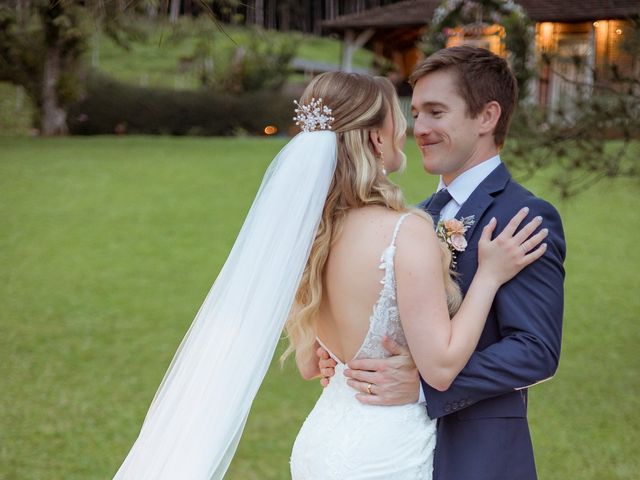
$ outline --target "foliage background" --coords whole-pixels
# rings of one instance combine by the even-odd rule
[[[285,139],[213,139],[178,137],[119,137],[36,139],[4,137],[0,139],[0,374],[0,479],[110,479],[133,442],[154,393],[175,350],[228,253],[266,167]],[[640,231],[640,200],[635,179],[605,180],[575,199],[561,201],[547,188],[548,170],[526,183],[529,188],[555,203],[563,216],[568,244],[565,329],[560,370],[554,379],[531,389],[530,420],[541,480],[632,480],[640,470],[639,384],[637,346],[640,342],[637,318],[640,311],[637,238]],[[289,362],[283,371],[273,365],[256,400],[236,458],[227,478],[233,479],[288,479],[288,456],[297,431],[321,390],[316,382],[303,382]],[[412,203],[424,199],[435,186],[435,180],[423,174],[415,145],[408,143],[409,168],[398,180]]]
[[[146,123],[154,113],[138,109],[140,119],[132,117],[130,105],[123,104],[123,97],[145,103],[150,97],[161,98],[154,106],[164,114],[152,121],[149,129],[133,128],[134,133],[156,133],[159,129],[168,134],[179,129],[166,120],[156,129],[154,124],[167,117],[171,103],[188,104],[190,98],[199,97],[196,116],[207,117],[192,129],[192,133],[203,134],[213,130],[205,122],[222,123],[222,128],[216,125],[215,134],[228,133],[229,118],[212,118],[205,103],[219,102],[222,95],[231,98],[222,86],[245,82],[254,86],[257,78],[265,78],[266,83],[256,90],[278,89],[280,63],[269,61],[269,56],[264,55],[265,45],[271,46],[275,57],[295,46],[296,60],[334,64],[340,57],[341,42],[336,39],[308,35],[226,26],[222,33],[209,18],[182,18],[174,25],[138,17],[120,19],[118,35],[110,36],[95,30],[92,20],[85,14],[82,31],[93,31],[92,35],[84,39],[82,67],[73,72],[72,77],[81,82],[72,89],[76,100],[68,119],[72,132],[96,131],[114,133],[113,124]],[[39,125],[39,113],[26,90],[8,83],[9,74],[0,68],[7,78],[0,74],[0,135],[37,134],[30,124]],[[289,79],[282,96],[268,91],[262,94],[272,96],[274,101],[261,106],[268,108],[272,102],[277,116],[283,98],[298,98],[304,86],[305,75],[287,68],[282,69]],[[252,116],[264,126],[266,116],[251,97],[234,91],[234,100],[228,102],[240,120],[247,118],[247,108],[255,107],[258,115]],[[240,70],[230,66],[239,47],[250,53],[257,52],[264,62],[247,61]],[[373,52],[361,50],[354,55],[354,66],[360,68],[370,67]],[[81,113],[89,115],[90,121],[97,123],[89,129],[77,121]],[[238,125],[239,129],[251,130],[245,121]],[[88,102],[93,111],[82,111]],[[39,91],[39,84],[32,87]]]

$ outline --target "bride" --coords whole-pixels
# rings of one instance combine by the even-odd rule
[[[421,405],[381,407],[360,404],[342,374],[346,361],[359,357],[376,358],[388,355],[380,345],[384,335],[409,348],[416,359],[422,377],[434,387],[445,390],[469,358],[477,342],[497,288],[544,253],[543,233],[532,235],[539,224],[534,220],[515,234],[526,213],[520,212],[494,241],[495,219],[485,226],[479,248],[479,267],[464,302],[449,272],[450,252],[437,239],[431,219],[421,212],[406,208],[399,188],[387,179],[387,173],[402,168],[405,124],[394,91],[386,79],[332,71],[314,78],[298,103],[296,119],[303,131],[288,143],[271,164],[228,259],[181,344],[153,400],[138,437],[116,475],[115,479],[222,479],[236,449],[253,400],[270,363],[285,321],[291,344],[285,355],[295,351],[296,363],[305,379],[319,374],[314,350],[321,344],[337,361],[336,373],[302,427],[292,450],[291,469],[293,479],[430,479],[436,427]]]

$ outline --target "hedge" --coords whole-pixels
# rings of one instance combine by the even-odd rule
[[[123,133],[134,134],[207,135],[232,135],[240,133],[261,134],[267,125],[273,125],[282,133],[291,129],[294,104],[291,99],[277,92],[266,91],[235,95],[227,95],[205,90],[191,91],[138,87],[123,83],[104,76],[93,74],[87,79],[87,91],[85,97],[71,106],[68,113],[68,124],[71,134],[86,135]]]

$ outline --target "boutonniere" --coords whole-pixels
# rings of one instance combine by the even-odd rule
[[[440,220],[436,227],[436,233],[439,239],[447,245],[452,255],[452,267],[456,266],[455,256],[457,252],[465,252],[467,245],[467,241],[465,237],[465,234],[469,227],[475,223],[475,217],[474,215],[457,219],[453,218],[448,220]]]

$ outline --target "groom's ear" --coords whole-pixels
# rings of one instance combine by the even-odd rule
[[[381,154],[382,150],[382,139],[379,130],[369,130],[369,139],[374,155],[377,156]]]
[[[480,118],[480,134],[492,134],[494,131],[502,113],[500,105],[497,101],[489,101],[485,106],[479,116]]]

